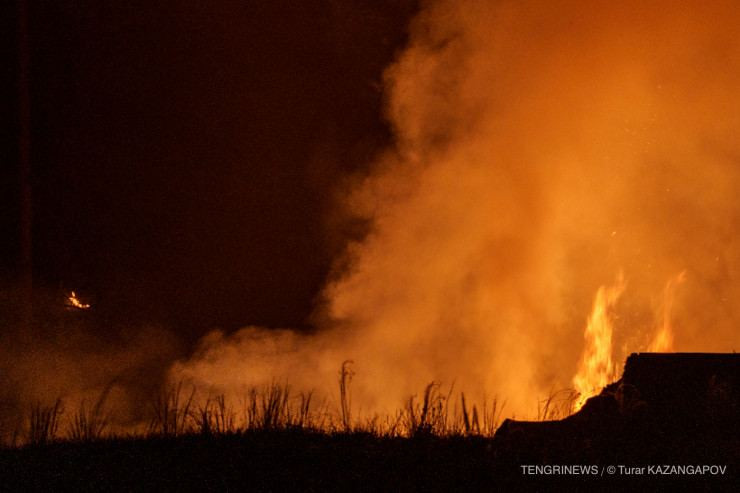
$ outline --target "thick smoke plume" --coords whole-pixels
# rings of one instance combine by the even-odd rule
[[[351,244],[326,288],[320,310],[322,325],[315,335],[247,328],[230,337],[216,332],[204,339],[194,357],[172,368],[172,379],[185,378],[213,391],[238,392],[246,386],[284,380],[334,396],[339,366],[344,359],[354,360],[353,400],[367,412],[392,409],[435,379],[480,397],[485,394],[507,400],[507,413],[531,415],[538,399],[553,389],[569,387],[584,346],[583,329],[596,292],[623,272],[626,288],[615,310],[616,363],[626,352],[646,349],[661,318],[664,283],[685,270],[685,282],[678,288],[671,317],[676,351],[730,351],[738,348],[740,243],[737,234],[740,223],[740,96],[740,13],[735,2],[446,1],[428,2],[411,26],[410,43],[386,73],[387,115],[396,135],[396,145],[381,155],[372,173],[356,181],[342,206],[371,226],[365,239]]]

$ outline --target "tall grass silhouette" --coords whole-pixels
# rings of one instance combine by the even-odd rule
[[[83,442],[126,436],[133,437],[174,437],[191,434],[210,436],[243,434],[258,431],[294,430],[313,433],[338,434],[362,433],[378,437],[492,437],[501,423],[505,404],[495,398],[477,403],[470,402],[464,392],[454,393],[454,384],[447,387],[438,382],[431,382],[418,394],[410,396],[396,411],[385,415],[376,414],[363,416],[352,409],[351,384],[354,373],[352,360],[342,362],[338,375],[338,402],[332,405],[329,399],[317,400],[313,392],[294,392],[287,381],[249,388],[240,396],[205,393],[183,381],[163,386],[146,404],[144,426],[123,433],[112,426],[113,406],[107,406],[111,382],[91,404],[83,399],[67,420],[63,420],[64,405],[60,397],[51,405],[34,404],[30,409],[20,433],[16,428],[7,446],[48,444],[63,437],[70,441]],[[576,395],[573,390],[552,391],[546,398],[537,402],[537,420],[562,419],[572,413]],[[66,429],[63,435],[59,431],[64,425]]]

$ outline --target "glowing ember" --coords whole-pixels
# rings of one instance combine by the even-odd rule
[[[83,303],[77,296],[76,292],[72,290],[67,298],[67,306],[78,309],[82,310],[86,310],[90,308],[91,304]]]
[[[664,289],[662,312],[661,314],[662,322],[658,330],[648,348],[649,352],[670,352],[674,351],[673,344],[673,331],[671,325],[671,313],[675,297],[675,292],[678,285],[684,282],[685,278],[685,270],[675,277],[669,280]]]
[[[573,379],[574,388],[578,392],[579,396],[575,406],[576,410],[580,409],[587,399],[600,391],[603,387],[612,382],[615,378],[614,364],[612,359],[613,311],[615,305],[625,288],[625,282],[622,275],[620,274],[615,285],[610,287],[602,286],[598,289],[591,314],[588,319],[584,335],[586,344],[577,374]]]

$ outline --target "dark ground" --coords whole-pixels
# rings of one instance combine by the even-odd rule
[[[536,449],[522,450],[495,439],[475,437],[440,438],[436,437],[382,438],[367,434],[345,434],[331,435],[301,431],[262,431],[237,435],[111,440],[89,443],[59,443],[0,452],[0,473],[3,491],[247,491],[490,491],[545,490],[562,487],[572,490],[590,491],[606,487],[624,488],[656,486],[660,489],[704,491],[732,490],[737,483],[737,466],[740,462],[740,445],[737,439],[717,442],[700,439],[681,444],[681,440],[656,441],[659,436],[621,437],[594,443],[592,447],[569,451],[567,446],[578,442],[577,438],[549,450]],[[610,476],[605,467],[616,464],[638,466],[656,464],[727,464],[726,475]],[[597,475],[523,475],[521,464],[597,465]]]
[[[0,450],[0,490],[5,491],[287,491],[504,491],[565,489],[572,491],[651,489],[678,491],[737,491],[740,458],[740,355],[685,353],[664,354],[642,353],[628,357],[623,377],[586,403],[580,411],[560,421],[537,422],[505,421],[493,438],[466,436],[442,437],[420,432],[411,438],[383,437],[368,433],[324,433],[298,429],[258,429],[239,433],[187,435],[175,437],[145,437],[84,442],[63,442]],[[646,469],[650,466],[723,466],[723,474],[664,473]],[[589,474],[559,474],[554,470],[524,473],[523,466],[583,466]],[[644,467],[642,475],[626,475],[619,466]]]

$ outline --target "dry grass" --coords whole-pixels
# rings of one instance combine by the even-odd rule
[[[563,389],[556,391],[551,391],[549,395],[543,400],[538,402],[538,407],[537,420],[541,421],[562,419],[572,414],[575,410],[575,405],[580,395],[575,389]]]
[[[49,406],[42,405],[39,401],[32,407],[29,416],[27,435],[27,443],[35,445],[46,444],[55,440],[58,430],[60,419],[63,413],[63,408],[61,399],[57,399],[53,405]]]
[[[171,436],[176,436],[190,430],[189,426],[192,418],[190,412],[196,390],[194,386],[188,398],[183,398],[182,391],[183,381],[179,383],[163,390],[154,399],[152,403],[152,408],[153,412],[149,428],[149,432],[154,435]]]
[[[103,392],[91,408],[88,408],[84,400],[81,402],[77,412],[73,415],[68,433],[69,440],[77,441],[87,441],[99,439],[103,437],[109,424],[109,414],[103,409],[110,389],[109,385]]]
[[[436,434],[445,434],[447,427],[447,403],[449,396],[445,397],[440,392],[440,384],[432,382],[424,389],[422,402],[415,402],[415,396],[410,397],[406,405],[404,419],[407,436],[420,436]]]
[[[495,398],[491,400],[490,405],[487,399],[484,399],[480,413],[476,404],[472,404],[469,410],[468,405],[463,392],[460,396],[460,401],[462,416],[462,423],[463,427],[460,431],[467,436],[475,435],[488,436],[493,436],[500,425],[503,411],[505,407],[505,403],[499,404],[498,399]]]
[[[352,430],[351,404],[350,385],[354,372],[351,367],[354,362],[350,360],[346,360],[341,365],[339,385],[340,389],[340,404],[342,424],[345,432],[348,432]]]
[[[195,428],[198,432],[205,435],[234,433],[236,429],[236,417],[233,408],[227,405],[225,395],[221,394],[212,399],[210,397],[206,399],[205,403],[199,407],[193,417]]]
[[[453,385],[446,389],[438,382],[432,382],[424,388],[420,398],[416,395],[412,396],[393,414],[364,417],[353,413],[351,396],[352,360],[341,364],[338,382],[338,404],[331,405],[326,400],[316,402],[313,393],[293,393],[287,382],[247,390],[238,401],[230,401],[225,394],[198,396],[195,387],[191,387],[182,382],[163,388],[150,402],[147,436],[176,436],[193,433],[208,435],[236,434],[259,430],[276,430],[295,429],[314,432],[333,433],[365,433],[380,437],[469,436],[493,436],[500,424],[505,404],[500,404],[497,399],[472,404],[461,391],[453,397]],[[112,436],[110,429],[111,413],[106,411],[107,387],[91,407],[84,399],[69,421],[66,437],[74,441],[90,441]],[[29,416],[25,442],[31,444],[49,443],[57,437],[62,411],[62,401],[58,399],[53,406],[34,405]],[[571,414],[576,395],[571,391],[553,392],[538,404],[538,420],[558,419]]]

